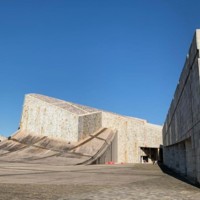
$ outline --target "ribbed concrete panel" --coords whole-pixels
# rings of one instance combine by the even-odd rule
[[[0,161],[13,162],[20,162],[48,164],[66,165],[89,164],[96,162],[96,160],[101,159],[102,164],[106,162],[100,157],[106,153],[110,146],[113,143],[116,132],[110,129],[103,128],[99,130],[93,134],[89,136],[80,142],[72,143],[58,139],[53,138],[45,136],[45,137],[38,136],[34,134],[20,131],[10,138],[10,140],[6,140],[0,143]],[[111,154],[113,152],[108,152]],[[109,156],[112,157],[112,155]]]

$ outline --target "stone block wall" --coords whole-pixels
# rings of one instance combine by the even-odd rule
[[[199,65],[200,58],[199,56],[200,32],[198,29],[195,34],[188,54],[186,58],[185,64],[183,69],[175,92],[174,97],[171,103],[167,116],[163,129],[164,158],[164,164],[178,172],[179,172],[190,178],[191,181],[200,183],[200,166],[198,161],[200,156],[199,152],[200,146],[199,142],[200,140],[200,77],[199,79],[200,74]]]
[[[100,112],[96,112],[98,113],[87,114],[79,116],[78,121],[78,140],[84,139],[86,137],[90,134],[94,133],[96,131],[102,127],[102,113]]]
[[[103,127],[107,127],[115,129],[117,129],[118,133],[117,135],[117,139],[118,162],[135,163],[140,163],[140,157],[141,153],[140,151],[140,147],[146,147],[159,148],[162,143],[162,127],[160,126],[154,125],[147,123],[147,121],[135,118],[122,116],[115,114],[107,112],[103,112],[102,115],[102,125]]]
[[[20,129],[28,131],[28,132],[40,135],[56,137],[59,138],[59,137],[65,139],[69,141],[77,141],[78,137],[78,116],[64,109],[62,109],[53,104],[39,99],[35,97],[30,95],[26,95],[25,99],[20,126]]]
[[[86,114],[82,114],[84,110],[76,108],[74,109],[68,105],[62,104],[62,100],[54,100],[50,98],[46,97],[42,97],[38,95],[34,95],[30,94],[31,95],[26,95],[25,99],[24,104],[20,126],[20,130],[25,130],[31,133],[65,139],[69,141],[76,142],[86,137],[90,134],[93,133],[102,127],[102,117],[101,112],[90,113]]]
[[[160,144],[161,145],[163,144],[162,135],[162,127],[157,125],[151,124],[146,122],[145,125],[145,127],[144,138],[140,138],[140,146],[146,145],[146,146],[154,148],[160,148]]]

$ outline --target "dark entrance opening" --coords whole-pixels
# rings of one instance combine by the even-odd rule
[[[140,148],[140,162],[143,163],[157,163],[155,162],[159,161],[159,148],[142,147],[140,147]]]
[[[160,145],[159,153],[159,157],[158,161],[161,163],[163,163],[163,145]]]
[[[148,156],[142,156],[142,163],[148,163]]]

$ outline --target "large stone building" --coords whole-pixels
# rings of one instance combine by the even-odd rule
[[[54,152],[55,148],[49,146],[46,137],[64,141],[68,144],[72,145],[67,151],[65,155],[66,159],[68,154],[76,153],[76,157],[81,155],[84,161],[85,157],[90,155],[90,162],[86,161],[81,163],[104,163],[108,161],[130,163],[137,163],[146,162],[150,163],[155,160],[159,160],[159,152],[162,141],[162,127],[157,125],[150,124],[145,120],[123,116],[89,107],[76,104],[38,94],[28,94],[25,98],[19,131],[11,137],[9,141],[4,142],[5,144],[0,145],[0,150],[3,154],[0,159],[6,160],[11,159],[16,160],[16,155],[20,155],[20,159],[24,158],[23,160],[30,161],[32,158],[30,152],[36,151],[34,152],[40,152],[39,158],[41,158],[41,152],[37,149],[40,147],[42,152],[45,149],[50,151],[44,152],[44,155],[59,155]],[[15,154],[17,150],[21,154]],[[62,155],[62,161],[63,159],[63,152],[58,156]],[[55,151],[60,150],[57,147]],[[74,161],[71,163],[78,163]]]
[[[176,88],[175,94],[170,106],[167,116],[163,129],[164,156],[164,164],[187,177],[194,182],[200,183],[200,55],[199,51],[200,47],[200,30],[196,30],[195,34],[187,56],[183,70],[180,77],[179,82]]]

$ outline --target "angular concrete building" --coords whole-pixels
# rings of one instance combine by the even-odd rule
[[[167,116],[163,129],[164,159],[164,164],[170,168],[180,173],[188,178],[195,183],[200,183],[200,51],[199,53],[200,45],[200,30],[196,30],[195,34],[187,56],[183,70],[180,77],[179,82],[176,88],[175,94],[170,106]]]
[[[0,144],[0,160],[8,160],[28,162],[38,162],[38,160],[45,162],[49,162],[54,161],[69,164],[92,164],[105,163],[109,161],[128,163],[137,163],[146,162],[150,163],[161,158],[159,156],[160,146],[162,143],[162,127],[148,123],[146,120],[123,116],[89,107],[37,94],[28,94],[25,98],[21,120],[19,129],[9,140],[5,141]],[[34,157],[32,154],[34,151]]]
[[[35,134],[50,136],[57,138],[61,138],[67,141],[73,142],[77,142],[82,140],[89,136],[89,135],[102,128],[109,128],[116,132],[115,143],[112,158],[113,161],[118,162],[134,163],[147,162],[151,162],[158,159],[160,146],[162,143],[162,128],[163,127],[147,123],[147,121],[130,117],[127,117],[104,111],[89,107],[80,105],[41,95],[35,94],[28,94],[25,99],[22,116],[20,127],[21,131],[31,132]]]

